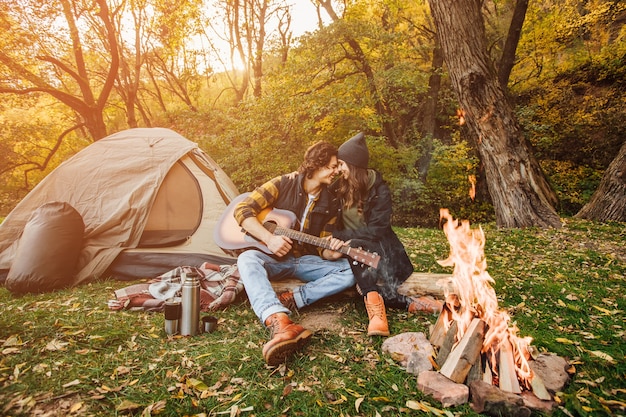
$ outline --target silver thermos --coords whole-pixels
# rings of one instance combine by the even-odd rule
[[[196,274],[192,272],[183,272],[181,277],[182,283],[181,311],[180,324],[180,334],[183,336],[195,336],[198,332],[199,327],[200,305],[200,283]]]

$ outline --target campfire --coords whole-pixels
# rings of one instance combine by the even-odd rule
[[[534,377],[529,365],[531,337],[518,337],[518,331],[507,312],[499,309],[496,294],[492,285],[494,281],[487,271],[487,265],[484,253],[485,237],[482,228],[471,229],[468,221],[455,221],[446,209],[442,209],[440,214],[443,222],[443,228],[450,245],[450,254],[448,258],[438,262],[443,266],[454,267],[450,280],[454,280],[455,293],[445,290],[445,307],[435,327],[435,331],[442,335],[447,334],[453,328],[453,333],[448,338],[452,343],[450,354],[442,365],[440,372],[456,382],[464,382],[470,369],[459,362],[475,361],[482,359],[480,364],[483,381],[488,382],[507,392],[520,393],[522,389],[531,390]],[[469,353],[476,358],[466,357]],[[480,349],[475,346],[479,342]],[[450,284],[443,287],[451,288]]]
[[[470,228],[469,221],[454,220],[446,208],[440,212],[444,232],[450,245],[449,258],[438,262],[444,266],[453,267],[453,274],[438,278],[437,285],[443,289],[444,307],[431,330],[427,346],[417,350],[426,351],[432,347],[432,365],[412,367],[410,362],[421,363],[412,356],[407,369],[418,375],[418,388],[448,406],[461,404],[471,399],[472,407],[479,412],[485,412],[490,415],[529,415],[532,408],[550,412],[555,403],[553,394],[561,390],[569,379],[570,366],[563,358],[547,353],[539,353],[531,344],[532,338],[519,336],[519,330],[505,310],[499,308],[496,294],[492,285],[494,281],[487,271],[487,264],[484,252],[485,236],[481,228]]]

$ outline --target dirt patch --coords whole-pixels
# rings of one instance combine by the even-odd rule
[[[312,311],[301,312],[298,321],[299,324],[308,329],[313,331],[328,330],[335,332],[340,332],[343,328],[339,319],[340,314],[335,311],[311,310]]]

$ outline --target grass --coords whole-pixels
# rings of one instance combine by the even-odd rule
[[[310,345],[284,367],[266,368],[260,350],[269,336],[252,312],[245,297],[218,314],[220,322],[217,332],[190,338],[168,338],[164,335],[162,314],[108,310],[107,301],[113,297],[113,291],[131,283],[105,280],[53,293],[17,297],[0,287],[0,415],[163,416],[221,415],[264,416],[368,416],[423,415],[478,416],[468,405],[446,409],[417,389],[415,379],[381,351],[382,340],[368,338],[364,332],[368,321],[363,305],[355,300],[331,299],[309,309],[335,312],[338,322],[336,329],[317,331]],[[500,230],[491,224],[482,225],[487,239],[485,250],[490,275],[494,278],[501,308],[508,310],[523,336],[531,336],[538,350],[552,352],[568,359],[576,367],[576,373],[564,392],[558,394],[559,405],[554,416],[626,416],[626,347],[625,322],[626,228],[624,224],[597,224],[568,218],[562,230]],[[397,229],[416,267],[419,272],[451,272],[435,262],[446,257],[449,249],[443,231],[427,229]],[[388,310],[392,334],[411,331],[426,332],[436,317]],[[431,406],[430,414],[414,408]]]

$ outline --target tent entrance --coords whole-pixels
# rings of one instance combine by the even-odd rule
[[[170,170],[165,177],[158,191],[153,205],[148,216],[147,222],[137,247],[162,247],[175,245],[185,242],[198,228],[202,220],[203,204],[201,188],[196,178],[186,166],[179,160]]]

